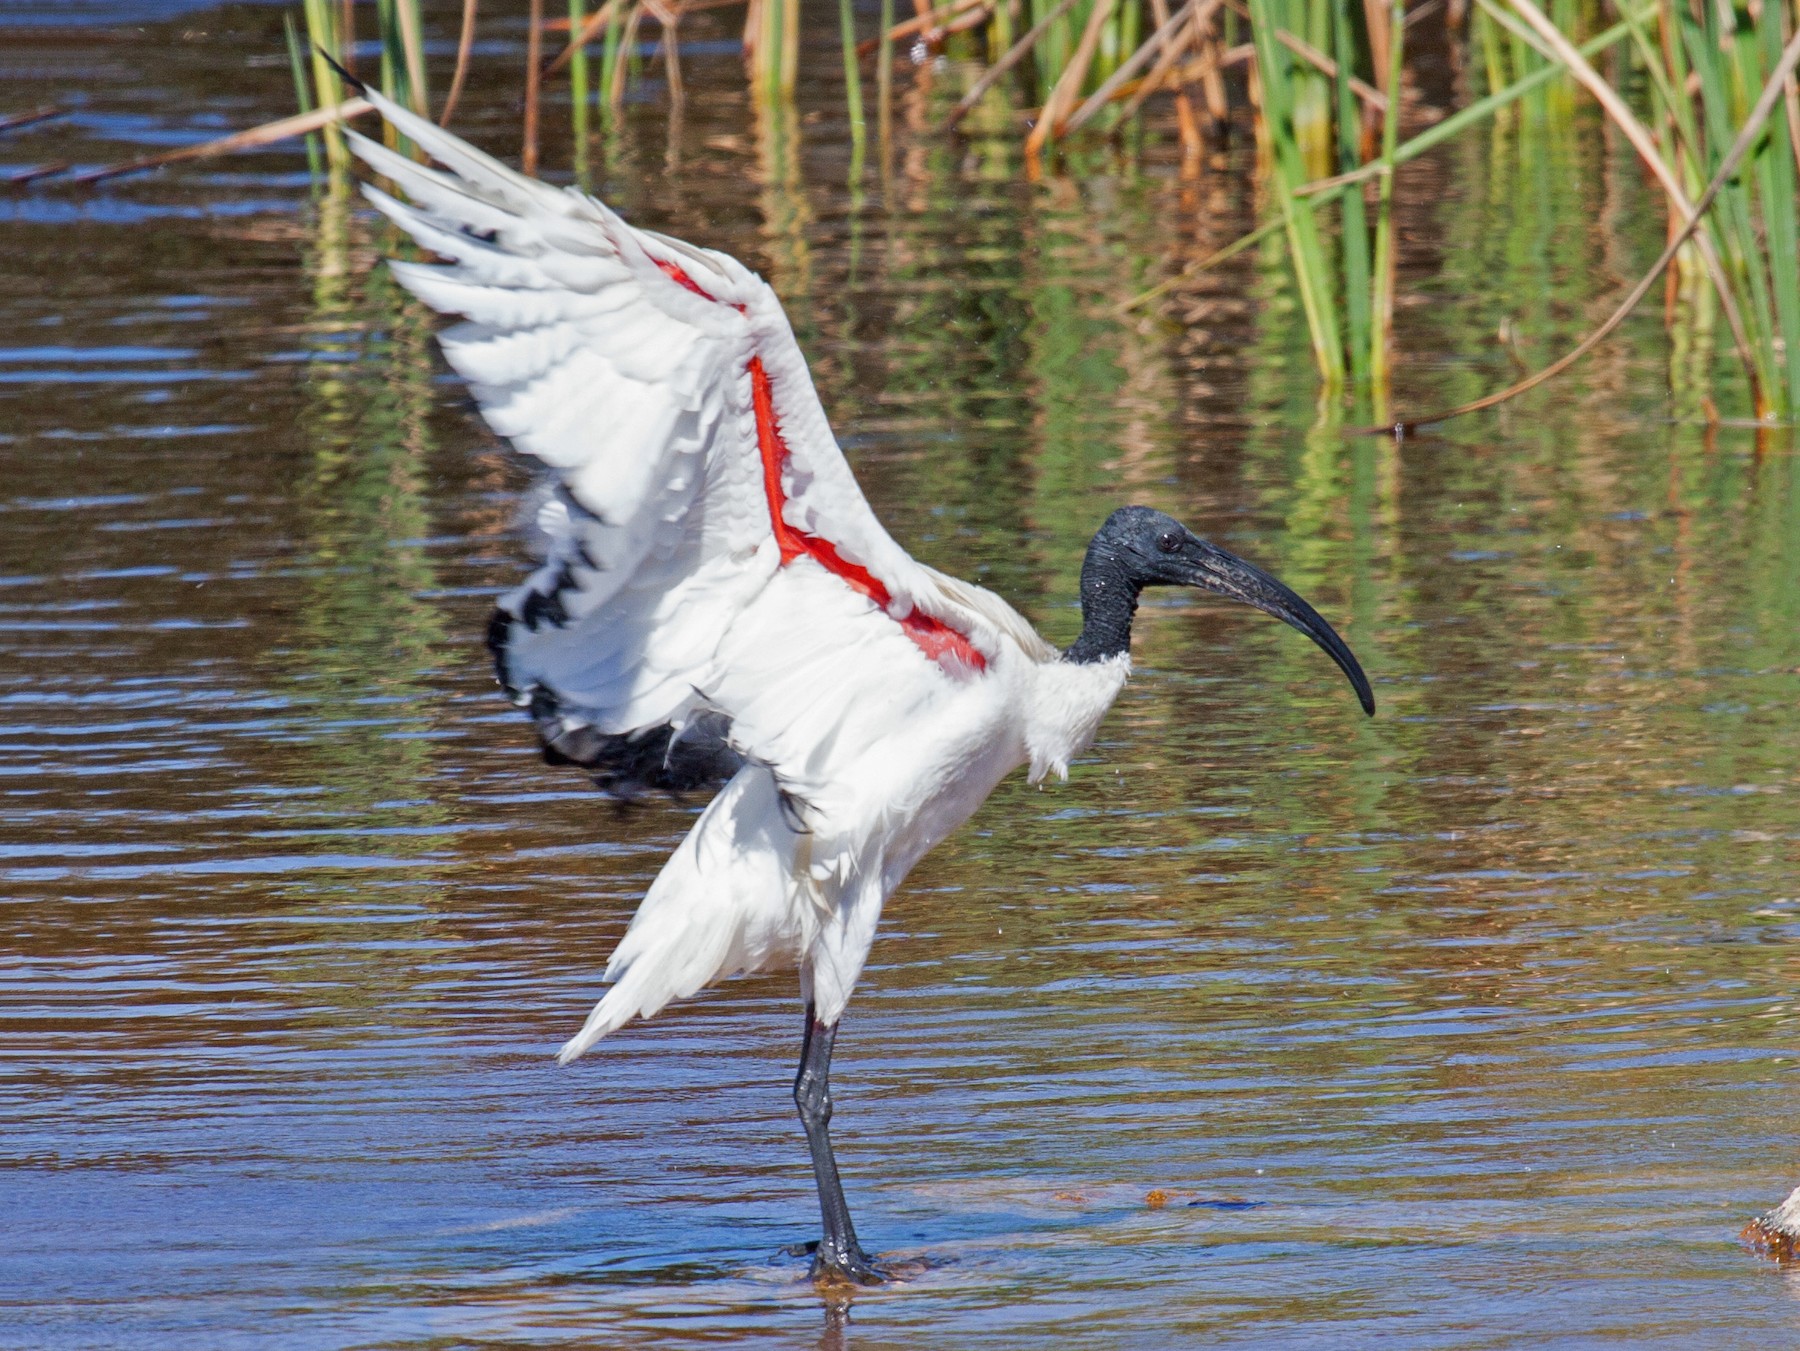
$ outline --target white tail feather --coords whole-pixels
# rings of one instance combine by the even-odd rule
[[[559,1050],[558,1061],[568,1064],[633,1017],[650,1017],[672,1000],[687,997],[717,979],[761,967],[778,956],[794,962],[809,948],[825,917],[822,907],[798,896],[806,870],[798,866],[800,845],[809,838],[795,832],[785,816],[773,775],[761,765],[748,765],[738,773],[711,803],[653,883],[609,963],[605,976],[614,984],[590,1014],[580,1032]]]

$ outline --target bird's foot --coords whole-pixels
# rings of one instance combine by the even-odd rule
[[[821,1251],[815,1253],[809,1276],[815,1285],[832,1286],[850,1285],[868,1287],[884,1285],[891,1279],[890,1274],[877,1265],[866,1253],[857,1248],[849,1253],[833,1257]]]
[[[784,1250],[790,1256],[811,1255],[813,1259],[808,1278],[817,1285],[874,1287],[888,1283],[896,1274],[885,1269],[856,1244],[843,1250],[816,1240],[807,1243],[792,1245]]]

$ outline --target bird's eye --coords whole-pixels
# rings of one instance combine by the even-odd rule
[[[1165,532],[1158,537],[1157,544],[1159,550],[1165,553],[1173,553],[1179,550],[1181,541],[1174,532]]]

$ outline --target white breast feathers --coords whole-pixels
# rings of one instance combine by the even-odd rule
[[[1036,784],[1052,773],[1066,780],[1069,760],[1090,744],[1100,722],[1122,688],[1130,672],[1130,656],[1123,654],[1099,662],[1087,663],[1052,661],[1036,665],[1032,672],[1034,685],[1025,722],[1025,742],[1030,761],[1030,781]]]

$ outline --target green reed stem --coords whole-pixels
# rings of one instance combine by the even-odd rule
[[[1784,348],[1787,393],[1786,412],[1791,418],[1800,407],[1800,222],[1795,218],[1800,200],[1790,128],[1784,115],[1769,118],[1769,140],[1758,157],[1758,186],[1778,324]],[[1776,68],[1781,58],[1783,39],[1780,5],[1765,2],[1757,22],[1760,55],[1750,89],[1756,88],[1765,72]]]
[[[393,11],[395,0],[377,0],[376,6],[378,35],[380,54],[378,78],[382,92],[391,98],[396,96],[401,64],[398,58]]]
[[[579,43],[570,56],[569,69],[574,171],[578,185],[585,187],[588,175],[588,161],[590,78],[589,61],[585,43]],[[571,35],[581,35],[587,18],[586,0],[569,0],[568,9]]]
[[[1482,121],[1546,83],[1567,73],[1561,66],[1545,64],[1542,68],[1489,95],[1396,147],[1394,162],[1396,166],[1414,159]],[[1321,204],[1335,199],[1354,183],[1379,176],[1387,171],[1382,158],[1350,174],[1305,185],[1299,191]],[[1586,58],[1628,36],[1630,24],[1621,21],[1576,49]],[[1640,21],[1656,12],[1652,5],[1639,11],[1636,16]]]
[[[1774,300],[1761,254],[1750,181],[1736,173],[1721,188],[1712,214],[1722,267],[1740,303],[1756,378],[1769,412],[1785,412],[1787,381],[1778,374],[1774,349],[1775,329]],[[1698,81],[1709,168],[1716,166],[1723,147],[1732,144],[1737,113],[1732,96],[1732,78],[1736,74],[1721,47],[1717,10],[1708,4],[1704,29],[1686,12],[1677,13],[1689,62]],[[1755,151],[1750,156],[1754,173]]]
[[[283,23],[291,74],[295,89],[297,108],[300,113],[312,112],[315,106],[305,68],[305,62],[296,26],[291,13],[283,11]],[[322,160],[318,136],[309,133],[304,139],[309,168],[309,177],[313,190],[317,192],[322,176]]]
[[[421,116],[428,116],[428,96],[424,60],[423,22],[418,0],[392,0],[397,42],[405,79],[404,100]]]
[[[851,136],[850,182],[854,184],[861,182],[866,146],[866,131],[852,0],[839,0],[839,16],[845,84],[846,106]],[[883,45],[887,45],[884,30]]]
[[[884,175],[891,158],[893,94],[893,43],[886,37],[894,25],[894,0],[881,0],[878,31],[880,35],[877,56],[878,133]]]
[[[1276,26],[1266,0],[1250,0],[1249,6],[1262,102],[1262,124],[1275,159],[1275,189],[1286,228],[1294,274],[1320,375],[1329,387],[1342,383],[1345,365],[1328,265],[1316,221],[1313,201],[1294,191],[1308,180],[1294,123],[1293,95],[1295,86],[1286,50],[1275,39]]]
[[[1410,161],[1511,105],[1525,94],[1564,73],[1560,67],[1547,66],[1483,98],[1396,147],[1393,161],[1396,166]],[[1235,241],[1121,305],[1121,312],[1129,311],[1176,288],[1184,280],[1220,264],[1284,226],[1283,216],[1272,216]],[[1378,160],[1350,173],[1302,186],[1297,192],[1319,207],[1340,199],[1352,186],[1383,173],[1385,160]],[[1577,48],[1588,57],[1628,36],[1629,25],[1622,21]],[[1636,12],[1639,21],[1655,13],[1654,4]]]
[[[1383,149],[1375,243],[1370,361],[1371,381],[1380,418],[1385,418],[1385,409],[1390,383],[1390,360],[1396,274],[1396,265],[1392,198],[1397,157],[1399,112],[1402,101],[1402,70],[1405,28],[1404,0],[1391,0],[1387,97],[1383,126]]]
[[[788,97],[794,89],[797,62],[799,9],[797,0],[762,0],[760,10],[762,25],[754,56],[758,69],[757,85],[760,94],[765,100],[774,101]]]
[[[1369,242],[1361,190],[1346,193],[1343,199],[1340,236],[1342,254],[1346,326],[1351,378],[1358,386],[1365,385],[1370,378],[1371,300]],[[1337,154],[1339,172],[1351,172],[1360,166],[1360,110],[1350,82],[1354,71],[1355,48],[1350,7],[1357,0],[1337,0],[1332,11],[1334,59],[1337,65],[1336,90]]]
[[[618,87],[620,82],[619,55],[623,30],[623,0],[618,0],[610,6],[602,47],[599,98],[603,119],[610,127],[624,91]]]
[[[422,42],[417,0],[377,0],[377,15],[380,52],[379,81],[383,94],[423,115],[426,111]],[[391,130],[387,129],[389,141],[404,153],[415,153],[410,142]]]
[[[335,21],[327,0],[303,0],[303,11],[312,52],[312,87],[319,107],[333,106],[344,101],[344,90],[336,73],[324,57],[328,54],[341,62],[342,55]],[[326,161],[334,175],[348,166],[348,149],[339,126],[334,123],[325,128],[323,134]]]

